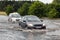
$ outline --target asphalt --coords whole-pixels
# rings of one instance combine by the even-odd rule
[[[8,20],[8,16],[4,16],[0,15],[0,40],[60,40],[60,20],[56,20],[46,19],[42,19],[44,20],[43,23],[45,23],[47,28],[46,31],[42,31],[41,33],[39,30],[36,30],[40,32],[34,32],[33,30],[31,30],[28,32],[19,30],[16,28],[20,28],[21,27],[17,24],[19,23],[14,23],[8,22],[7,18]],[[16,31],[16,29],[17,29],[17,30]],[[33,32],[30,32],[31,31]]]

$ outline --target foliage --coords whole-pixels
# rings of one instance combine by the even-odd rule
[[[10,15],[8,14],[13,12],[13,6],[8,5],[8,7],[7,5],[5,12],[6,10],[7,15]]]
[[[29,8],[28,14],[33,15],[35,15],[39,17],[43,16],[44,10],[44,4],[42,2],[36,1],[38,2],[34,2]]]
[[[60,0],[53,0],[53,4],[60,4]]]
[[[28,11],[30,4],[26,2],[22,5],[23,6],[18,9],[18,13],[20,13],[22,15],[28,15]]]
[[[49,4],[43,4],[42,2],[38,1],[32,1],[34,2],[28,1],[10,1],[4,0],[6,1],[0,1],[0,11],[4,11],[8,14],[7,15],[12,12],[16,12],[16,11],[20,13],[22,15],[29,15],[27,14],[31,15],[35,15],[39,17],[45,17],[54,18],[58,18],[56,17],[60,18],[60,0],[53,0],[53,2]]]
[[[53,18],[57,17],[58,13],[56,9],[54,8],[50,10],[47,14],[47,15],[49,18]]]

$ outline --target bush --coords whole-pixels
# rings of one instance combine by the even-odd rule
[[[33,15],[35,15],[39,17],[42,17],[44,12],[44,4],[42,2],[36,1],[38,2],[35,2],[29,7],[28,14]]]
[[[8,14],[13,12],[13,6],[7,5],[6,9],[5,7],[5,13],[6,11],[7,15],[10,15]]]
[[[30,4],[26,2],[22,5],[23,6],[18,9],[18,13],[20,13],[22,15],[28,15],[28,11]]]
[[[50,10],[47,14],[48,17],[51,18],[56,18],[58,14],[58,11],[54,8]]]

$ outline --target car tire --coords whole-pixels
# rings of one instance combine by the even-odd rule
[[[8,20],[9,22],[9,19]]]
[[[8,21],[9,22],[11,22],[9,18]]]
[[[22,29],[25,29],[27,26],[28,25],[21,25]]]
[[[14,23],[15,23],[15,21],[11,22]]]
[[[9,20],[12,22],[12,19]]]

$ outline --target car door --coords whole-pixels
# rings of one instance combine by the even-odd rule
[[[24,26],[25,28],[26,24],[26,19],[27,18],[23,17],[21,22],[21,26]]]

